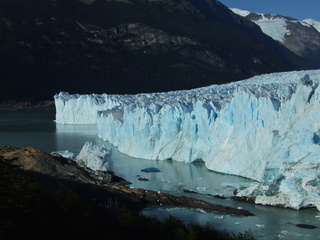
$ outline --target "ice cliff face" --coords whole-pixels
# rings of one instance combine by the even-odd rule
[[[110,109],[120,104],[121,101],[117,99],[122,97],[118,96],[98,95],[95,94],[89,95],[81,95],[77,94],[73,95],[63,92],[58,95],[54,96],[55,100],[56,112],[56,123],[61,124],[96,124],[97,118],[97,112],[101,110]]]
[[[319,178],[320,138],[320,70],[307,71],[269,74],[255,77],[244,81],[223,85],[214,85],[209,87],[187,91],[132,95],[71,95],[64,93],[55,96],[57,111],[56,122],[63,124],[97,124],[98,136],[118,147],[120,151],[135,157],[160,160],[169,159],[187,162],[202,160],[210,170],[241,176],[260,181],[256,185],[239,192],[238,196],[253,196],[257,203],[288,206],[297,209],[308,206],[316,206],[320,211],[320,182]]]

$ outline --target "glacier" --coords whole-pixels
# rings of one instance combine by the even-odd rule
[[[231,8],[229,9],[239,16],[246,17],[251,14],[253,14],[256,16],[251,21],[258,25],[265,34],[269,36],[275,40],[285,44],[286,36],[291,35],[289,23],[299,23],[304,26],[313,28],[319,32],[320,32],[320,22],[312,19],[307,19],[300,21],[297,19],[292,18],[275,14],[255,13],[248,11],[235,8]]]
[[[186,162],[203,161],[208,169],[218,172],[246,177],[256,181],[251,187],[237,191],[237,196],[251,198],[258,204],[283,206],[298,209],[306,207],[316,207],[320,211],[320,174],[319,170],[320,144],[320,70],[312,70],[265,74],[241,81],[222,85],[214,85],[197,89],[159,93],[151,93],[132,95],[112,95],[104,94],[74,95],[62,92],[54,96],[56,107],[56,124],[96,124],[98,136],[114,145],[122,152],[137,158],[160,160],[168,159]]]
[[[254,13],[258,15],[259,15],[259,19],[255,20],[252,21],[257,24],[265,34],[271,37],[275,40],[280,42],[283,43],[285,42],[285,36],[290,34],[290,32],[287,28],[287,21],[289,20],[284,17],[273,14]],[[231,12],[232,11],[236,14],[245,17],[252,13],[248,11],[235,8],[230,8]],[[309,23],[305,22],[303,23],[307,24]],[[294,20],[297,21],[299,20]]]

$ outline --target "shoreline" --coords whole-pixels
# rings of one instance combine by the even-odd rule
[[[18,102],[14,100],[12,100],[8,101],[0,102],[0,109],[8,109],[12,108],[16,109],[35,108],[48,108],[55,107],[55,103],[54,100],[35,101],[24,101]]]
[[[69,186],[72,190],[76,185],[79,193],[83,198],[87,200],[93,196],[99,205],[105,201],[106,195],[113,199],[118,199],[123,206],[129,209],[136,208],[142,209],[149,205],[155,205],[180,206],[192,208],[198,208],[229,214],[241,216],[253,216],[254,214],[248,211],[227,206],[212,204],[205,201],[190,197],[184,196],[176,196],[166,193],[160,193],[155,191],[138,188],[131,188],[126,180],[122,179],[110,172],[94,171],[88,168],[84,168],[80,166],[72,160],[55,153],[51,154],[39,149],[31,147],[20,147],[0,146],[0,157],[11,164],[19,167],[22,175],[26,175],[41,183],[49,183],[50,186],[55,188],[59,185]],[[87,192],[91,192],[89,197]]]

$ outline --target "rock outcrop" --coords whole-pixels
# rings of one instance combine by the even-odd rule
[[[67,186],[71,188],[81,196],[89,201],[94,202],[98,205],[108,207],[123,207],[135,210],[140,210],[148,205],[171,205],[188,207],[193,208],[198,208],[230,214],[245,216],[251,216],[254,214],[242,209],[238,209],[226,206],[211,204],[204,201],[184,196],[179,197],[164,193],[141,189],[131,188],[127,186],[129,183],[109,172],[98,171],[94,171],[80,167],[75,161],[64,158],[57,154],[50,154],[38,149],[30,147],[16,147],[0,146],[0,161],[11,162],[9,163],[22,169],[18,173],[39,181],[42,184],[55,188],[64,188]],[[0,163],[0,173],[1,171],[1,162]]]
[[[72,180],[77,180],[83,182],[98,184],[101,183],[112,183],[114,174],[105,172],[100,172],[100,174],[89,169],[85,169],[81,167],[74,161],[63,157],[57,154],[50,154],[42,150],[30,147],[18,147],[0,146],[0,155],[6,160],[10,160],[12,165],[19,166],[21,170],[34,172],[47,175],[53,177]]]

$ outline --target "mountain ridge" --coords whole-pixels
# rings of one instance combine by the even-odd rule
[[[318,27],[320,23],[312,19],[299,21],[299,20],[291,17],[274,14],[264,13],[257,13],[239,9],[234,8],[230,9],[235,13],[255,23],[260,27],[263,32],[271,37],[275,40],[279,42],[291,51],[298,55],[320,63],[320,32]]]
[[[257,74],[311,68],[316,68],[313,64],[294,54],[264,34],[255,24],[236,15],[218,1],[201,0],[149,1],[135,0],[119,1],[107,0],[85,1],[71,0],[67,1],[57,0],[29,1],[15,0],[0,2],[0,26],[5,37],[0,40],[0,66],[0,102],[11,100],[22,101],[50,100],[55,93],[63,91],[74,93],[114,93],[119,94],[168,91],[194,88],[244,79]]]

